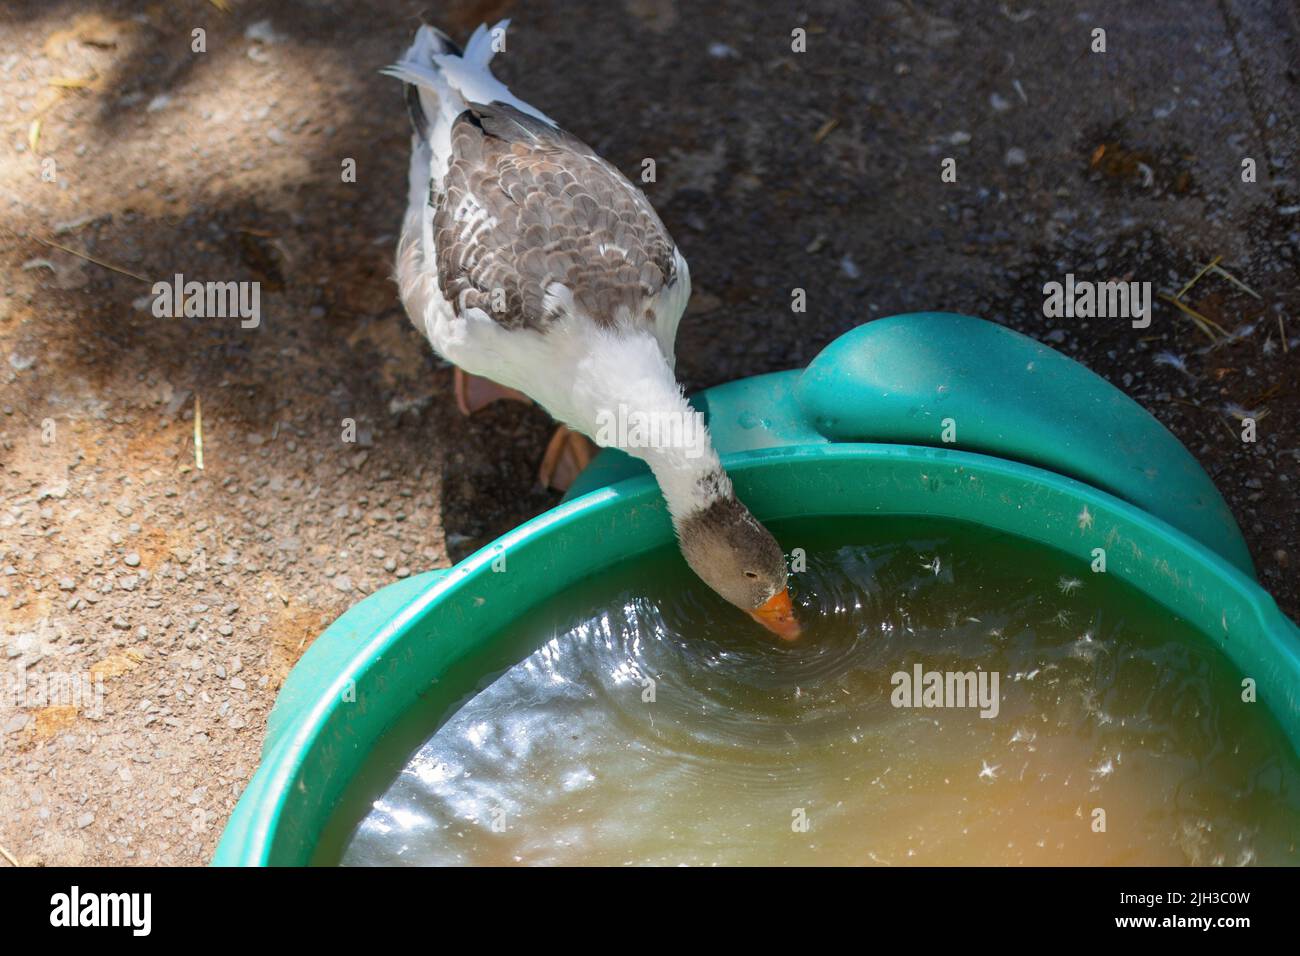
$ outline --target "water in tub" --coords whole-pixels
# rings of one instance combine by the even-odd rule
[[[490,682],[440,724],[427,714],[422,740],[395,778],[368,781],[367,811],[332,851],[345,864],[1283,864],[1300,862],[1300,768],[1277,723],[1242,689],[1243,676],[1209,640],[1165,609],[1079,559],[976,528],[920,520],[876,519],[793,525],[778,531],[796,566],[790,580],[806,631],[800,642],[784,645],[708,592],[670,549],[590,581],[519,622],[517,641],[536,650]]]

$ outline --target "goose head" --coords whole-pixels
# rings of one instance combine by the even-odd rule
[[[766,628],[785,640],[794,640],[800,635],[800,626],[795,617],[787,586],[787,570],[782,550],[772,535],[732,493],[728,493],[675,522],[681,552],[688,564],[704,583],[726,600],[747,613]]]

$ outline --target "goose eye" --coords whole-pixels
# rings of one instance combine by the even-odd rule
[[[745,571],[744,573],[747,578],[756,579],[758,576],[757,572],[751,571]]]

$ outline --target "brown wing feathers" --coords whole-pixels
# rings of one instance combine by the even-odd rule
[[[477,306],[506,327],[544,329],[558,317],[556,301],[546,299],[547,288],[558,282],[570,290],[579,308],[603,326],[621,321],[649,321],[648,300],[676,279],[671,238],[644,196],[580,140],[506,104],[472,105],[452,126],[452,157],[433,221],[439,285],[458,313]]]

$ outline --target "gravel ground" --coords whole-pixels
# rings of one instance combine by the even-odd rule
[[[405,197],[408,129],[397,85],[376,73],[407,43],[421,6],[413,2],[89,2],[16,0],[0,11],[0,593],[7,691],[21,672],[28,696],[0,704],[0,848],[23,864],[204,863],[256,762],[265,719],[283,676],[321,628],[363,595],[409,573],[447,564],[557,500],[533,482],[550,426],[544,413],[508,403],[463,420],[452,404],[449,375],[402,316],[391,279],[391,253]],[[515,18],[498,74],[630,174],[653,156],[659,179],[646,189],[690,261],[697,289],[679,339],[679,371],[692,388],[805,363],[840,332],[875,317],[932,307],[981,315],[1049,342],[1122,387],[1176,433],[1212,474],[1239,519],[1266,585],[1292,617],[1300,615],[1297,562],[1298,352],[1297,13],[1286,1],[1109,2],[1103,12],[1069,3],[810,3],[794,14],[776,5],[631,0],[591,3],[451,3],[431,18],[456,35],[504,14]],[[1144,333],[1119,320],[1046,320],[1041,286],[1065,275],[1135,279],[1172,295],[1214,257],[1253,294],[1211,271],[1183,299],[1229,333],[1212,339],[1163,299]],[[263,321],[154,318],[150,286],[179,272],[194,280],[259,280]],[[90,697],[71,705],[52,683],[59,674],[86,678]],[[1259,442],[1243,445],[1234,413],[1258,415]],[[194,415],[201,402],[204,469],[196,468]],[[791,318],[791,288],[808,290],[808,313]],[[1089,52],[1092,28],[1107,29],[1107,53]],[[1258,182],[1241,182],[1242,157],[1256,159]],[[957,160],[957,183],[940,182],[943,158]],[[793,28],[807,30],[807,53],[790,51]],[[206,30],[206,52],[192,52],[193,29]]]

